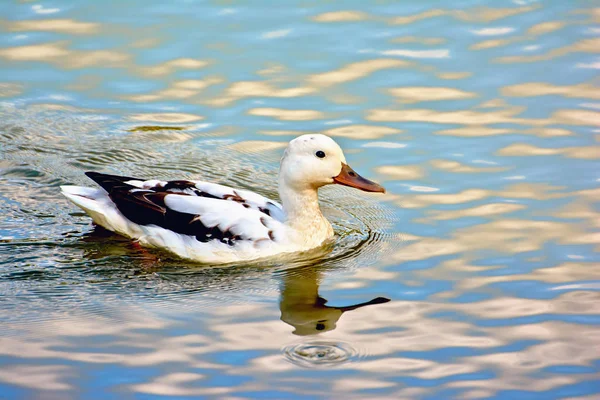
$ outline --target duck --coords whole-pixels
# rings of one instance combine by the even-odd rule
[[[66,185],[61,187],[62,194],[91,217],[94,224],[134,240],[142,246],[163,249],[179,257],[203,263],[222,264],[250,261],[291,253],[304,252],[324,245],[334,239],[334,230],[319,208],[318,191],[323,186],[335,184],[351,187],[367,192],[386,193],[382,186],[361,176],[348,165],[341,147],[331,138],[322,134],[306,134],[289,141],[281,159],[278,180],[278,191],[281,203],[251,191],[205,181],[144,179],[96,172],[85,172],[87,176],[98,184],[99,188]]]

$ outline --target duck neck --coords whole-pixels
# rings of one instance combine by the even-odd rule
[[[327,220],[322,214],[319,206],[317,189],[311,187],[301,188],[294,188],[287,186],[284,182],[280,182],[279,192],[283,207],[287,217],[286,224],[295,230],[303,232],[307,235],[328,237],[332,235],[333,231],[331,226]]]

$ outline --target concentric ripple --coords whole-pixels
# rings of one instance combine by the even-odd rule
[[[284,355],[288,361],[296,365],[306,368],[323,368],[332,367],[346,363],[360,357],[360,355],[352,346],[347,343],[338,341],[315,340],[306,342],[291,344],[282,349]]]

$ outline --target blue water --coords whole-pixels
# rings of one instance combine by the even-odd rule
[[[222,398],[590,399],[600,397],[600,235],[600,102],[598,72],[600,65],[599,9],[593,1],[328,2],[131,1],[126,2],[62,1],[37,2],[5,1],[0,4],[0,345],[0,397],[9,399]],[[276,198],[276,177],[281,151],[291,138],[308,131],[329,134],[341,145],[352,168],[387,187],[387,195],[364,194],[342,187],[321,190],[322,209],[339,234],[334,248],[317,258],[226,267],[201,266],[136,246],[128,240],[93,227],[89,219],[58,194],[62,184],[93,185],[82,173],[91,170],[143,177],[201,179],[243,187]],[[391,299],[341,313],[343,308],[381,297]]]

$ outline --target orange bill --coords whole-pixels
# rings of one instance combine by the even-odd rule
[[[333,178],[335,183],[359,189],[368,192],[376,192],[385,193],[385,189],[380,185],[363,177],[358,174],[350,167],[346,164],[342,162],[342,169],[339,175]]]

